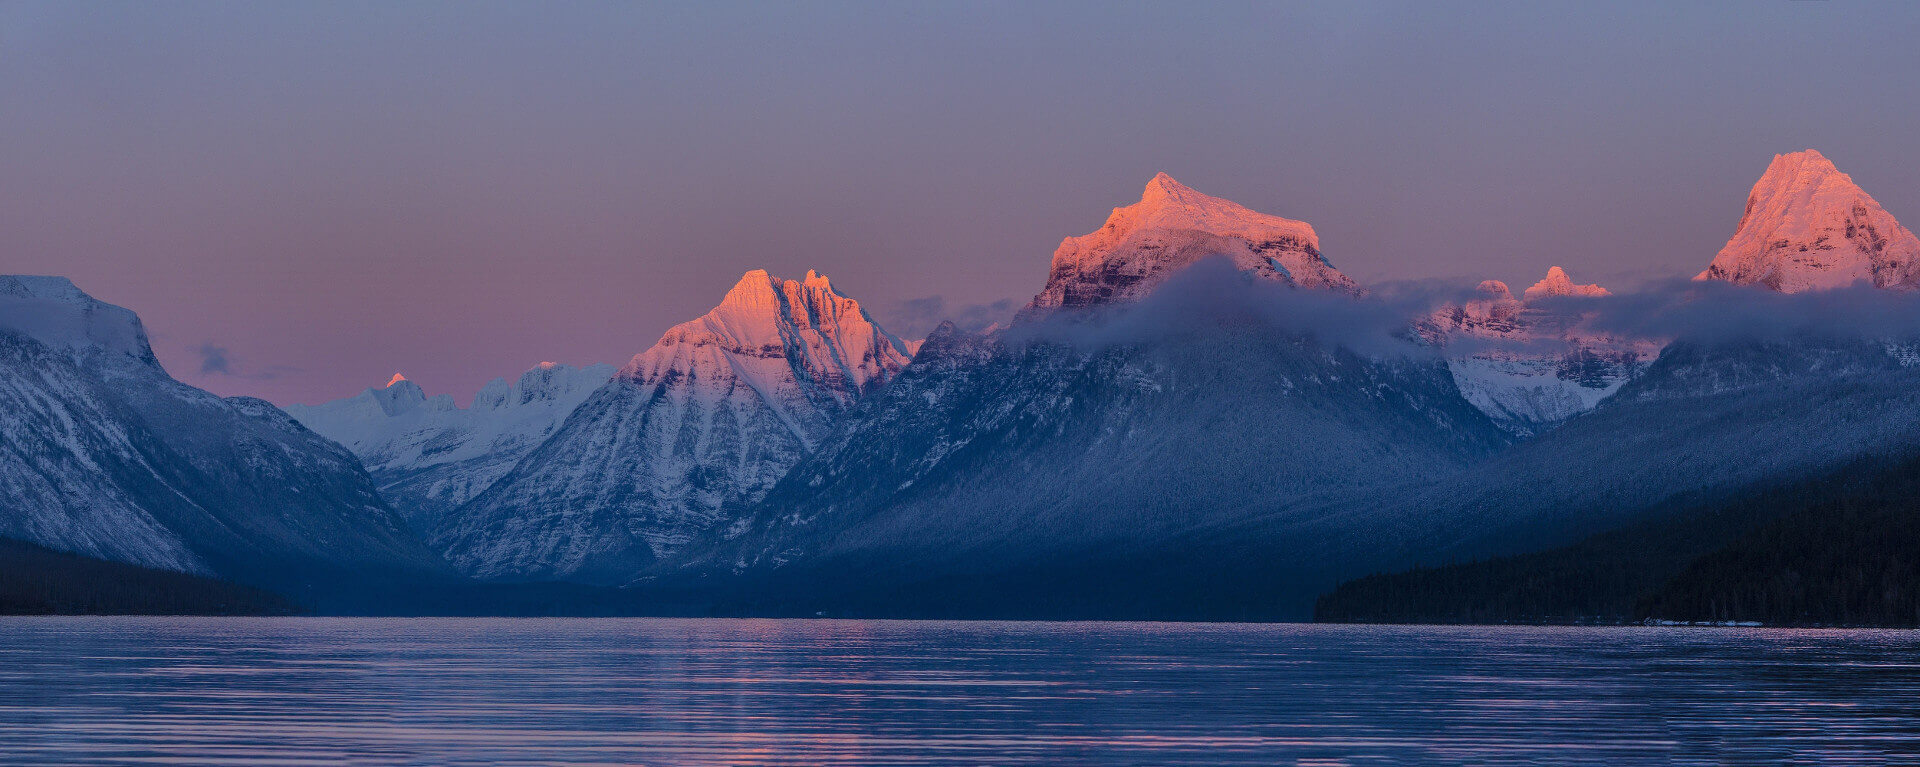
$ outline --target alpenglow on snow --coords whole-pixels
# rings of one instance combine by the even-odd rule
[[[836,292],[827,278],[810,271],[802,280],[783,280],[758,269],[745,274],[713,311],[668,330],[654,346],[639,354],[573,412],[562,427],[502,479],[446,518],[432,539],[460,569],[486,579],[554,579],[622,584],[647,564],[719,524],[722,506],[754,501],[807,452],[811,451],[841,413],[908,364],[909,346],[877,326],[857,302]]]
[[[1847,286],[1861,281],[1881,288],[1920,289],[1920,240],[1818,151],[1809,150],[1776,156],[1751,192],[1736,232],[1697,279],[1715,279],[1741,284],[1753,284],[1788,293]]]

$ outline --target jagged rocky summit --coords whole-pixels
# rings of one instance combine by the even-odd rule
[[[802,280],[785,280],[758,269],[746,273],[715,308],[702,317],[673,327],[652,347],[636,356],[567,417],[566,423],[494,485],[451,514],[435,532],[434,541],[458,567],[475,576],[496,579],[551,579],[620,583],[704,531],[723,523],[721,507],[756,500],[826,435],[836,418],[867,392],[883,384],[908,363],[910,347],[877,325],[856,301],[837,292],[826,277],[810,271]]]

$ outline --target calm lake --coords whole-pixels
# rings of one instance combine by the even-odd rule
[[[1664,628],[1417,628],[1269,625],[589,619],[0,618],[0,762],[41,765],[82,763],[289,764],[1276,764],[1540,763],[1545,764],[1920,763],[1920,632]]]

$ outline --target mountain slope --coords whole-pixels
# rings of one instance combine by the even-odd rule
[[[459,567],[482,578],[625,583],[645,565],[719,522],[722,504],[756,499],[820,440],[834,419],[864,393],[883,383],[907,363],[906,346],[873,323],[856,302],[835,292],[826,278],[811,272],[802,281],[782,280],[758,270],[747,273],[709,314],[671,329],[574,410],[559,429],[496,484],[447,517],[433,539]]]
[[[0,453],[0,535],[102,559],[282,586],[303,587],[325,581],[319,573],[431,573],[443,566],[380,499],[354,456],[300,426],[268,403],[248,398],[224,399],[172,380],[154,359],[138,319],[131,312],[91,299],[63,278],[0,276]]]
[[[1097,589],[1069,596],[1055,577],[1014,577],[1082,557],[1103,557],[1117,571],[1169,553],[1163,545],[1181,531],[1283,510],[1303,498],[1361,493],[1373,485],[1426,481],[1463,469],[1507,442],[1489,420],[1461,398],[1439,357],[1380,331],[1367,355],[1336,342],[1367,310],[1350,295],[1351,282],[1302,249],[1292,255],[1328,269],[1315,290],[1249,251],[1239,228],[1245,208],[1198,194],[1167,195],[1170,179],[1161,178],[1117,220],[1168,220],[1155,206],[1174,204],[1183,228],[1225,221],[1224,230],[1174,229],[1191,246],[1170,262],[1108,282],[1088,281],[1107,272],[1076,265],[1118,264],[1135,269],[1166,240],[1139,234],[1068,239],[1047,284],[1012,329],[974,336],[944,328],[929,338],[909,367],[880,393],[861,403],[842,429],[790,473],[740,523],[656,573],[669,580],[695,573],[736,573],[762,592],[742,597],[766,609],[850,611],[854,614],[1023,615],[1020,605],[1074,603],[1089,614],[1167,615],[1117,604],[1169,596]],[[1274,568],[1333,555],[1329,552],[1278,545],[1262,554]],[[1228,251],[1216,259],[1197,256],[1215,244]],[[988,580],[1011,590],[987,593]]]
[[[1737,231],[1698,279],[1718,279],[1740,284],[1753,284],[1788,293],[1845,286],[1861,280],[1882,288],[1920,289],[1920,241],[1818,151],[1810,150],[1776,156],[1751,192]]]
[[[1830,472],[1798,481],[1762,481],[1714,501],[1682,500],[1645,521],[1546,551],[1355,579],[1319,599],[1314,619],[1333,622],[1432,623],[1623,622],[1651,618],[1693,621],[1761,621],[1769,624],[1914,625],[1920,622],[1920,562],[1912,554],[1920,540],[1920,519],[1913,500],[1920,489],[1920,461],[1910,458],[1862,458]]]
[[[434,530],[443,515],[493,484],[550,435],[578,405],[613,376],[614,368],[606,364],[580,368],[543,362],[522,374],[514,385],[496,378],[481,389],[467,408],[458,408],[447,394],[429,398],[416,384],[397,374],[387,385],[317,406],[289,405],[284,410],[309,428],[347,447],[363,462],[383,495],[417,530]]]

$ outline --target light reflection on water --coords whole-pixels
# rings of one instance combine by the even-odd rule
[[[988,623],[603,619],[0,618],[0,762],[43,765],[78,763],[293,764],[1272,764],[1541,763],[1545,764],[1920,763],[1920,632],[1651,628],[1408,628],[1281,625]]]

